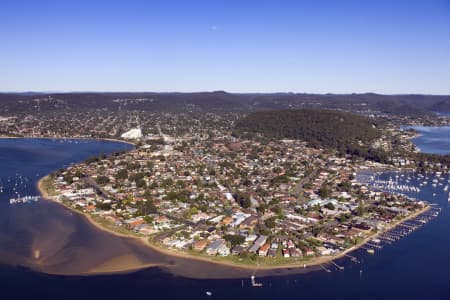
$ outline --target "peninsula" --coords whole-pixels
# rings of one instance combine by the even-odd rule
[[[45,197],[58,202],[84,215],[96,226],[111,233],[139,239],[152,248],[168,254],[249,269],[274,269],[288,267],[304,268],[329,262],[354,250],[401,223],[416,217],[430,208],[425,202],[410,198],[404,195],[375,191],[368,185],[357,180],[356,176],[361,170],[405,167],[396,163],[402,158],[393,158],[392,139],[404,140],[406,144],[396,143],[396,152],[408,146],[408,132],[390,131],[387,125],[364,117],[342,112],[318,110],[302,111],[273,111],[249,116],[238,122],[232,130],[219,130],[173,136],[162,133],[158,125],[158,133],[139,140],[134,151],[106,156],[92,157],[84,162],[50,174],[39,182],[39,188]]]

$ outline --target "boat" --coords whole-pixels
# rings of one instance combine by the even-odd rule
[[[373,249],[367,249],[367,252],[370,254],[375,254],[375,250]]]
[[[212,292],[210,291],[206,291],[206,295],[208,296],[212,296]]]

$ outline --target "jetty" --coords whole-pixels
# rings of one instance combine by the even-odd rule
[[[320,267],[325,271],[329,273],[332,271],[328,269],[324,266],[322,265],[324,264],[319,264]]]
[[[340,270],[344,270],[344,266],[341,266],[336,263],[333,261],[330,262],[336,267],[336,268]]]
[[[349,258],[353,263],[360,263],[360,261],[355,257],[351,255],[347,254],[345,256]]]
[[[251,283],[253,287],[261,287],[264,285],[261,283],[259,283],[255,281],[255,277],[253,274],[251,277]]]
[[[413,218],[398,224],[394,227],[380,234],[375,238],[365,243],[362,248],[372,253],[376,250],[381,250],[386,245],[391,244],[403,238],[412,233],[429,222],[429,221],[438,216],[442,209],[431,205],[430,209],[418,215]]]

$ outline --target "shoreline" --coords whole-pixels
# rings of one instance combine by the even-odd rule
[[[213,257],[209,258],[200,256],[195,256],[188,253],[169,249],[161,246],[150,241],[150,237],[138,236],[118,232],[101,224],[94,219],[90,214],[82,212],[53,198],[42,185],[44,180],[48,178],[48,174],[39,180],[36,185],[43,198],[49,201],[59,204],[83,217],[93,226],[97,229],[122,238],[129,238],[139,242],[144,246],[149,248],[159,253],[170,257],[174,257],[186,259],[193,261],[200,261],[222,266],[248,271],[271,271],[275,272],[282,269],[295,269],[300,273],[305,273],[314,271],[322,264],[328,264],[335,260],[343,257],[347,254],[359,249],[365,244],[378,236],[402,223],[414,218],[424,213],[432,207],[428,205],[422,209],[413,213],[402,219],[390,224],[383,230],[370,235],[358,244],[335,255],[329,256],[316,257],[309,261],[294,262],[290,263],[275,265],[259,265],[256,261],[254,265],[249,265],[239,264],[232,262],[214,260]],[[151,267],[160,267],[164,268],[167,265],[160,263],[153,263],[135,267],[126,267],[105,271],[89,271],[79,274],[72,275],[89,275],[110,274],[125,273],[145,269]]]

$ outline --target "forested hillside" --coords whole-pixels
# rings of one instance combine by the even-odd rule
[[[281,110],[263,111],[252,113],[247,116],[237,123],[234,129],[234,135],[248,138],[263,137],[271,139],[298,139],[306,141],[310,147],[315,147],[332,148],[336,149],[343,154],[350,154],[379,161],[386,161],[387,157],[383,151],[372,149],[371,146],[375,139],[379,138],[381,133],[375,120],[362,116],[349,113],[329,110],[305,109],[300,110]]]

